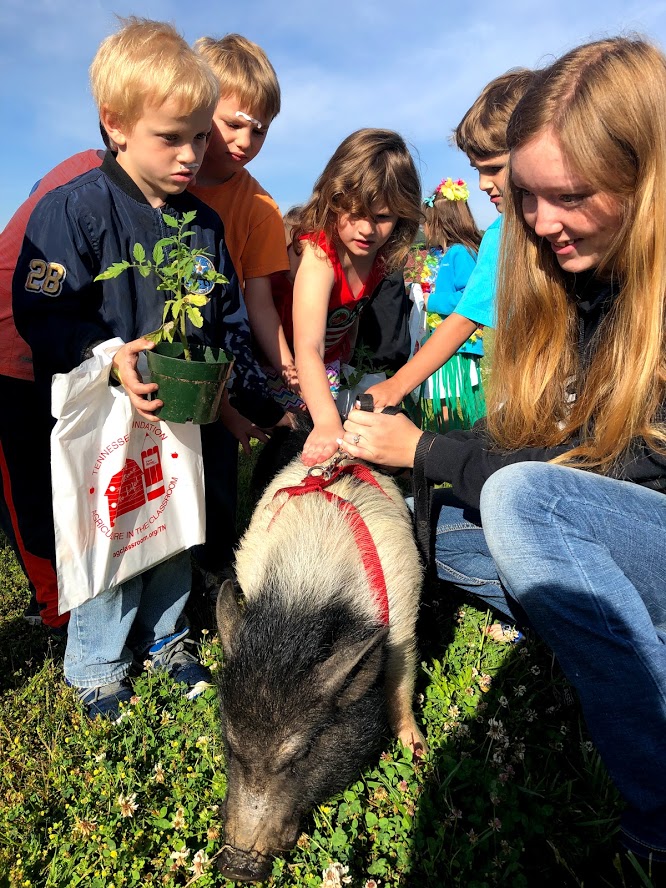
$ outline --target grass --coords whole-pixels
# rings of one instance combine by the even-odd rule
[[[294,853],[275,861],[269,885],[278,888],[357,886],[516,886],[600,886],[598,867],[611,863],[610,839],[617,825],[619,801],[582,723],[575,698],[546,647],[533,638],[518,647],[493,644],[483,632],[491,617],[461,602],[451,589],[437,582],[425,591],[419,628],[422,663],[418,679],[416,709],[430,742],[429,756],[414,765],[393,741],[387,741],[385,754],[346,791],[311,813]],[[0,538],[0,844],[0,886],[52,888],[120,888],[124,886],[226,886],[211,860],[221,847],[220,807],[226,787],[215,690],[188,704],[164,676],[144,673],[135,684],[136,694],[121,725],[87,721],[62,680],[63,643],[20,618],[28,599],[27,585],[6,541]],[[202,635],[202,657],[215,670],[220,668],[220,648],[213,634]]]

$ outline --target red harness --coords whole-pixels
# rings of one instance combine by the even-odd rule
[[[330,471],[327,470],[317,475],[309,473],[299,485],[283,488],[277,491],[273,500],[285,492],[288,498],[314,492],[318,492],[330,502],[335,503],[344,516],[352,531],[382,624],[387,625],[389,621],[389,606],[384,574],[375,545],[366,524],[357,508],[349,501],[325,489],[332,484],[343,474],[352,475],[359,480],[372,485],[388,497],[386,493],[376,480],[367,466],[356,463],[349,465],[337,466]],[[268,530],[286,502],[276,510],[269,524]]]

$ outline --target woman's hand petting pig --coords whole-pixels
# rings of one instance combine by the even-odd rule
[[[344,424],[344,435],[337,443],[351,456],[381,465],[399,468],[413,468],[416,448],[422,431],[405,416],[401,414],[391,415],[378,412],[371,413],[353,408]]]

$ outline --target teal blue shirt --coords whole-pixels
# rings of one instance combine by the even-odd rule
[[[498,264],[502,217],[500,216],[486,231],[482,239],[475,267],[455,310],[459,314],[480,325],[491,327],[495,327],[495,303],[496,281]]]

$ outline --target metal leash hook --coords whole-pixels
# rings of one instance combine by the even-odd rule
[[[307,473],[307,476],[317,477],[321,477],[325,480],[329,480],[340,463],[349,458],[349,455],[339,449],[338,451],[327,464],[311,466]]]

